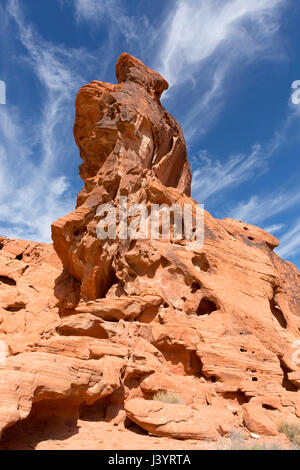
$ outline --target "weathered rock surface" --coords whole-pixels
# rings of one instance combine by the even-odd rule
[[[128,417],[152,434],[160,436],[170,436],[180,439],[195,439],[214,440],[218,439],[223,432],[221,427],[234,428],[235,420],[233,414],[224,408],[215,408],[207,406],[199,406],[197,410],[184,405],[168,404],[153,400],[134,399],[127,402],[125,407]]]
[[[137,239],[131,234],[126,238],[120,236],[123,227],[121,219],[117,218],[115,239],[99,239],[97,235],[99,205],[108,203],[117,208],[121,197],[127,196],[129,209],[133,204],[142,204],[149,209],[152,204],[191,205],[195,210],[197,203],[190,198],[190,172],[183,135],[179,125],[160,104],[160,96],[168,85],[161,76],[127,54],[122,54],[117,63],[117,85],[94,81],[80,90],[76,102],[75,137],[83,162],[79,170],[85,186],[78,197],[76,210],[55,222],[52,227],[53,246],[2,238],[0,244],[0,339],[6,343],[9,357],[0,367],[0,432],[9,427],[12,436],[15,423],[21,420],[34,420],[38,414],[51,421],[56,412],[62,421],[96,411],[103,421],[122,427],[133,422],[151,434],[183,439],[216,439],[227,434],[234,428],[271,436],[276,434],[278,420],[300,418],[300,366],[293,362],[294,342],[300,339],[300,274],[294,265],[279,258],[273,251],[279,243],[273,236],[258,228],[232,219],[218,220],[204,212],[204,246],[175,236],[173,219],[170,239]],[[179,395],[183,404],[162,403],[155,399],[157,392]]]
[[[27,344],[33,343],[43,336],[47,336],[59,319],[57,306],[57,299],[54,293],[56,280],[62,271],[62,265],[51,245],[41,244],[23,240],[11,240],[1,237],[0,242],[0,339],[4,338],[12,354],[22,352]]]

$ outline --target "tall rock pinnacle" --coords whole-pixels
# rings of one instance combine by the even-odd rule
[[[180,193],[190,194],[191,173],[187,158],[184,138],[180,127],[175,119],[167,113],[160,102],[160,96],[168,86],[166,81],[158,74],[127,53],[120,55],[116,69],[119,85],[114,85],[95,81],[80,90],[76,100],[76,115],[74,127],[74,134],[83,162],[80,168],[80,174],[86,184],[78,197],[76,211],[53,224],[52,230],[54,246],[65,266],[73,276],[81,282],[81,294],[87,299],[93,299],[104,296],[115,277],[115,270],[112,266],[118,246],[100,242],[96,236],[95,212],[99,205],[110,202],[118,205],[119,196],[128,196],[129,204],[140,203],[161,202],[147,194],[153,185],[160,185],[162,193],[166,193],[161,185],[176,188]],[[91,253],[83,247],[86,243],[94,245]]]
[[[271,235],[257,227],[230,219],[216,220],[190,197],[191,174],[180,124],[161,106],[160,97],[169,85],[160,75],[125,52],[118,60],[116,70],[118,85],[94,81],[82,87],[77,96],[74,135],[82,160],[80,171],[84,186],[78,197],[75,211],[52,223],[53,251],[52,246],[0,239],[1,327],[0,341],[7,343],[8,356],[0,368],[0,429],[11,436],[26,423],[35,423],[41,416],[49,421],[84,420],[94,412],[101,426],[116,425],[126,433],[126,427],[134,423],[152,435],[184,439],[218,440],[235,429],[264,436],[277,436],[279,420],[300,420],[300,355],[297,350],[300,327],[300,274],[294,264],[281,260],[273,250],[280,243]],[[158,236],[149,236],[153,207],[163,208],[158,219]],[[189,221],[191,230],[178,233]],[[179,211],[163,218],[171,207]],[[169,220],[169,236],[163,236],[166,225]],[[105,233],[102,223],[105,219],[107,225]],[[198,216],[203,223],[197,228]]]

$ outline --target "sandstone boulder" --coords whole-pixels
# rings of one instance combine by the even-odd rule
[[[127,415],[130,419],[150,433],[159,436],[167,436],[178,439],[193,439],[216,440],[222,435],[222,426],[234,427],[235,421],[233,415],[225,409],[214,409],[208,406],[201,406],[196,410],[184,405],[169,404],[156,401],[151,401],[140,399],[134,399],[127,402],[125,407]]]

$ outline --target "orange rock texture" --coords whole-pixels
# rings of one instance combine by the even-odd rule
[[[134,423],[151,435],[179,439],[217,440],[235,429],[267,436],[277,436],[279,420],[300,419],[300,367],[295,360],[295,342],[300,337],[300,274],[294,265],[281,259],[273,251],[279,242],[260,228],[230,219],[218,220],[204,211],[204,244],[198,247],[193,241],[175,236],[173,219],[170,238],[148,238],[120,237],[122,220],[117,217],[115,238],[98,239],[98,207],[106,203],[118,209],[120,197],[127,197],[128,205],[140,204],[147,208],[154,204],[171,206],[198,205],[190,196],[191,174],[180,124],[161,106],[160,96],[169,85],[161,76],[127,53],[121,55],[117,63],[117,85],[94,81],[80,90],[77,97],[74,134],[83,162],[79,170],[85,186],[78,196],[76,210],[52,224],[53,245],[0,238],[0,338],[7,346],[7,359],[0,367],[0,430],[4,434],[22,420],[75,421],[81,416],[94,412],[103,423],[125,428]]]

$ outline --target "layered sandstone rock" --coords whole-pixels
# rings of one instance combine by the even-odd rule
[[[62,271],[62,265],[52,246],[23,240],[10,240],[0,236],[0,339],[5,338],[8,348],[13,355],[23,351],[27,344],[33,343],[42,336],[46,337],[56,324],[58,320],[57,299],[55,295],[55,289],[56,281]]]
[[[0,425],[2,430],[27,417],[36,416],[37,405],[39,412],[77,417],[88,407],[101,410],[103,420],[122,427],[134,422],[151,434],[176,438],[217,439],[234,428],[265,435],[276,435],[278,420],[300,418],[300,367],[293,362],[294,342],[299,339],[300,319],[300,274],[293,264],[281,260],[273,251],[279,243],[273,236],[256,227],[232,219],[216,220],[208,212],[204,214],[204,245],[196,243],[196,231],[192,240],[175,236],[175,219],[172,223],[170,238],[146,239],[120,235],[124,227],[121,218],[117,217],[116,238],[99,239],[97,208],[104,203],[118,208],[120,197],[127,197],[128,208],[138,203],[147,208],[146,217],[150,224],[150,207],[154,204],[192,206],[195,212],[197,203],[190,198],[190,171],[182,132],[178,124],[161,105],[159,98],[168,85],[161,76],[127,54],[122,54],[117,63],[117,85],[94,81],[80,90],[76,102],[75,138],[83,161],[80,170],[85,185],[78,197],[76,210],[53,224],[52,232],[55,254],[51,246],[2,239],[0,255],[0,292],[1,338],[9,347],[9,357],[0,370]],[[156,400],[157,392],[177,393],[183,404],[162,403]]]

